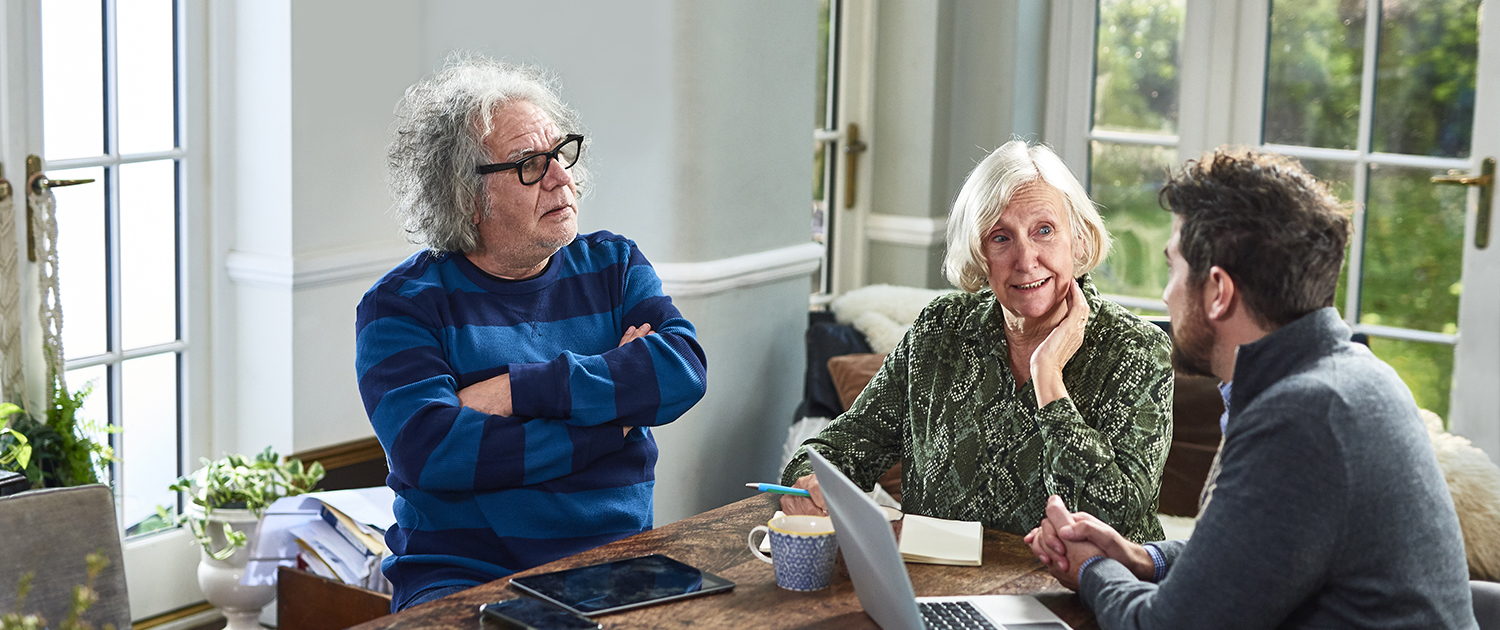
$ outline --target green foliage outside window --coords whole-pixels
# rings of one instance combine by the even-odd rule
[[[1178,52],[1183,24],[1183,3],[1179,0],[1102,0],[1099,7],[1100,15],[1096,47],[1096,88],[1094,123],[1098,129],[1168,133],[1176,133],[1179,97]]]
[[[1477,58],[1477,0],[1389,0],[1383,3],[1371,143],[1373,151],[1452,157],[1469,155]],[[1464,192],[1437,188],[1426,182],[1432,171],[1373,166],[1368,178],[1359,312],[1360,322],[1453,334],[1456,330],[1463,240]],[[1357,149],[1366,19],[1364,0],[1281,0],[1273,2],[1268,43],[1264,142],[1339,149]],[[1097,38],[1094,123],[1096,129],[1166,134],[1176,134],[1177,82],[1182,3],[1172,0],[1100,0]],[[1167,171],[1196,156],[1178,156],[1173,148],[1093,142],[1088,187],[1116,241],[1110,257],[1095,275],[1102,292],[1159,299],[1167,276],[1162,251],[1170,231],[1170,214],[1159,208],[1156,195]],[[1447,417],[1453,367],[1453,346],[1377,338],[1371,339],[1372,350],[1400,373],[1421,406]],[[1353,202],[1354,170],[1347,164],[1308,161],[1306,166],[1346,202]],[[1339,286],[1336,305],[1345,311],[1348,275]]]

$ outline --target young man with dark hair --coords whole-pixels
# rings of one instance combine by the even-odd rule
[[[1475,628],[1463,542],[1454,508],[1410,393],[1391,368],[1350,339],[1350,331],[1332,305],[1350,222],[1338,201],[1293,160],[1267,154],[1221,149],[1187,166],[1161,190],[1162,204],[1176,216],[1167,249],[1170,277],[1164,295],[1172,320],[1177,371],[1217,376],[1226,400],[1224,440],[1204,492],[1199,521],[1191,540],[1134,544],[1088,513],[1070,512],[1057,496],[1049,500],[1046,519],[1026,538],[1032,549],[1062,583],[1078,591],[1104,628]]]

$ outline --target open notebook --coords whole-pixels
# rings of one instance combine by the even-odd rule
[[[899,542],[899,550],[903,559],[907,562],[963,566],[980,566],[982,562],[983,532],[981,524],[977,522],[948,520],[913,514],[908,514],[903,518],[902,532]]]

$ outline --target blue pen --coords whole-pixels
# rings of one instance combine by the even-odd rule
[[[746,487],[757,489],[759,491],[811,498],[809,491],[776,484],[764,483],[745,483]]]

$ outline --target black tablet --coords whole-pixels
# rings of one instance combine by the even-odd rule
[[[669,601],[731,590],[735,583],[659,554],[513,579],[509,584],[521,590],[587,616],[594,616],[647,606]]]

